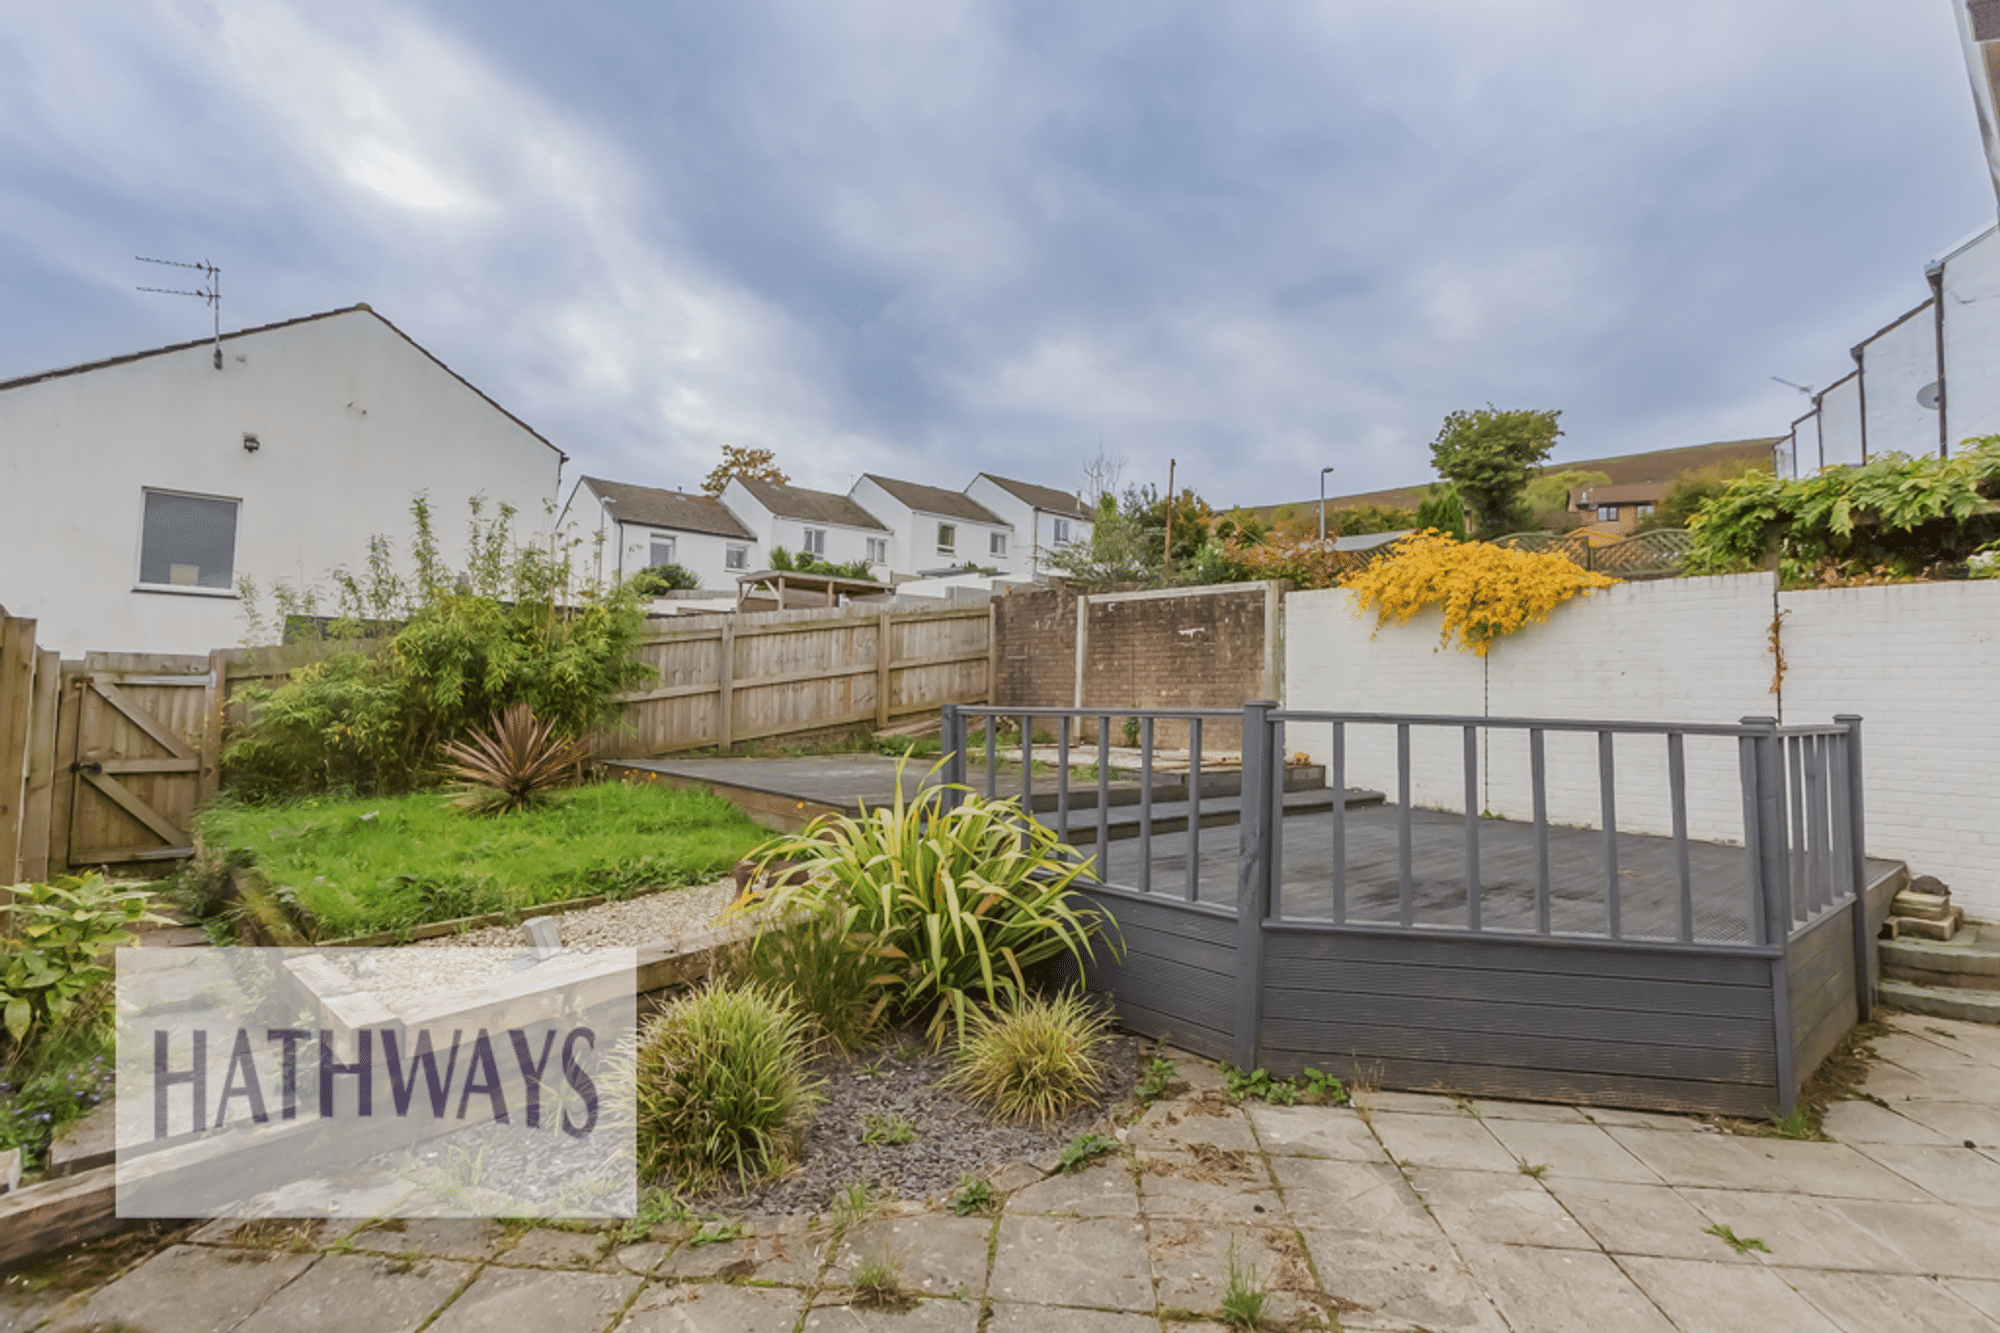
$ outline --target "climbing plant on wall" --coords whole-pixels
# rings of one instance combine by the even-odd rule
[[[1406,623],[1422,610],[1437,606],[1445,616],[1439,646],[1455,643],[1460,650],[1485,656],[1494,641],[1531,623],[1546,621],[1552,609],[1583,592],[1615,583],[1612,578],[1584,569],[1558,552],[1528,552],[1480,543],[1463,543],[1431,529],[1399,541],[1389,556],[1346,578],[1342,584],[1355,594],[1356,613],[1376,610],[1377,626]]]

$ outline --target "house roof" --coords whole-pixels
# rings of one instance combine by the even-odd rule
[[[892,497],[913,510],[946,517],[996,526],[1006,526],[1005,521],[964,494],[936,487],[869,474],[862,474]]]
[[[846,496],[766,481],[739,477],[733,479],[774,515],[808,522],[837,524],[846,527],[887,532],[888,528],[871,514]]]
[[[1003,478],[990,473],[980,473],[988,480],[1035,509],[1068,517],[1089,520],[1094,516],[1078,497],[1069,493],[1036,484]]]
[[[609,506],[612,516],[621,522],[686,532],[754,541],[754,535],[717,499],[704,495],[695,495],[584,476],[580,481]]]
[[[498,403],[366,303],[349,306],[222,334],[219,340],[225,343],[260,334],[349,314],[364,313],[375,318],[461,384],[557,454],[562,461],[567,461],[568,455],[533,428]],[[211,337],[163,346],[80,364],[35,373],[0,382],[0,392],[60,378],[133,362],[150,357],[212,346],[217,340]]]
[[[1663,481],[1617,484],[1602,484],[1572,488],[1572,509],[1603,505],[1646,503],[1657,503],[1671,483]]]

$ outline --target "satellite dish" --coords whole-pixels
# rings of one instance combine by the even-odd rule
[[[1933,381],[1919,389],[1915,396],[1916,402],[1922,407],[1928,410],[1938,410],[1940,398],[1940,382]]]

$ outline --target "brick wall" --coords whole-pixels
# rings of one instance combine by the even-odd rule
[[[1973,916],[2000,921],[2000,711],[1991,702],[2000,673],[2000,580],[1777,593],[1768,574],[1621,584],[1558,609],[1549,621],[1498,641],[1485,659],[1439,647],[1436,613],[1373,634],[1373,617],[1356,617],[1344,591],[1294,593],[1285,600],[1285,703],[1293,708],[1400,713],[1729,723],[1760,714],[1801,726],[1847,712],[1863,716],[1868,850],[1944,879]],[[1735,742],[1688,738],[1690,832],[1700,839],[1740,841],[1742,821]],[[1637,832],[1670,832],[1664,740],[1632,736],[1618,741],[1615,756],[1619,826]],[[1549,735],[1549,813],[1556,822],[1596,825],[1600,804],[1595,737]],[[1481,807],[1512,818],[1530,814],[1525,736],[1482,728]],[[1462,734],[1442,727],[1415,731],[1413,803],[1463,809]],[[1350,727],[1348,781],[1394,792],[1394,729]],[[1286,748],[1328,757],[1330,729],[1293,725]],[[1786,668],[1780,693],[1773,693],[1772,621],[1778,611]]]
[[[1269,621],[1280,603],[1282,584],[1254,583],[1213,588],[1094,594],[1084,599],[1081,703],[1113,711],[1132,708],[1240,707],[1245,701],[1275,693],[1278,658]],[[1078,700],[1078,594],[1047,589],[1002,597],[995,614],[999,664],[995,698],[1002,705],[1070,705]],[[1240,745],[1240,725],[1212,721],[1204,727],[1204,751],[1235,751]],[[1186,745],[1186,724],[1163,721],[1156,726],[1155,742],[1164,748]],[[1122,740],[1122,718],[1113,718],[1114,742]],[[1094,728],[1085,728],[1084,738],[1095,740]]]

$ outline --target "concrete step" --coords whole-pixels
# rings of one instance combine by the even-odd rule
[[[2000,930],[1968,920],[1948,942],[1906,937],[1878,941],[1878,953],[1884,978],[1910,984],[2000,993]]]
[[[1982,1023],[2000,1025],[2000,991],[1914,984],[1885,978],[1878,985],[1878,997],[1882,1003],[1910,1012]]]

